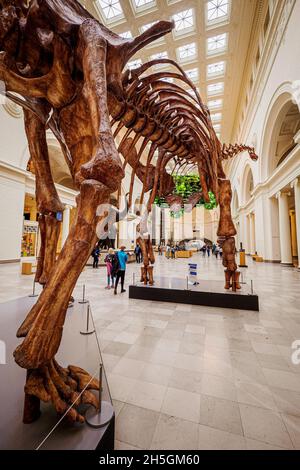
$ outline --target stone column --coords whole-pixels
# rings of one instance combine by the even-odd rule
[[[249,216],[249,228],[250,244],[249,242],[250,250],[250,254],[253,255],[255,254],[255,226],[254,213],[250,213]]]
[[[70,221],[70,206],[65,206],[65,208],[63,212],[62,232],[61,246],[63,247],[64,244],[67,238],[69,233]]]
[[[298,178],[291,184],[294,189],[295,206],[296,226],[297,243],[298,259],[298,269],[300,269],[300,178]]]
[[[290,221],[289,216],[288,197],[288,193],[280,192],[275,196],[278,198],[279,208],[279,227],[280,237],[281,259],[281,264],[288,265],[292,265],[291,239]]]

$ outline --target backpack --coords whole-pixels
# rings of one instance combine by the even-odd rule
[[[119,270],[120,268],[120,265],[118,257],[115,253],[112,257],[111,261],[112,265],[112,270],[111,272],[114,277]]]

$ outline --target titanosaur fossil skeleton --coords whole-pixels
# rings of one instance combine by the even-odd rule
[[[138,50],[171,31],[174,25],[167,21],[160,21],[137,38],[125,39],[113,33],[94,18],[75,0],[0,0],[0,80],[4,81],[8,97],[23,107],[26,133],[31,157],[36,177],[36,195],[42,242],[36,278],[45,287],[38,300],[16,334],[24,339],[14,352],[16,362],[28,371],[25,392],[24,422],[31,422],[39,416],[40,400],[53,403],[58,413],[63,414],[91,379],[88,373],[77,367],[62,368],[54,359],[60,345],[68,303],[77,280],[97,239],[96,227],[105,227],[105,213],[98,208],[109,203],[111,195],[119,190],[126,165],[133,168],[129,196],[130,206],[135,176],[143,183],[141,201],[148,191],[146,216],[149,211],[156,195],[165,196],[171,205],[182,204],[182,200],[172,194],[174,188],[173,177],[165,170],[168,163],[173,160],[174,168],[185,167],[199,172],[203,192],[191,196],[192,206],[202,197],[208,202],[208,190],[213,191],[220,206],[220,219],[218,235],[223,244],[223,263],[226,268],[226,287],[238,287],[234,237],[236,233],[230,214],[231,186],[222,169],[222,160],[245,150],[256,160],[254,149],[243,146],[221,146],[212,126],[209,110],[202,102],[198,92],[180,67],[170,60],[152,61],[131,72],[125,69],[127,62]],[[56,213],[64,210],[52,179],[45,130],[50,128],[59,142],[79,194],[77,198],[77,216],[59,257],[55,260],[59,229]],[[141,220],[138,237],[144,253],[144,279],[146,283],[154,257],[149,236],[144,231],[145,213]],[[98,389],[99,383],[93,379],[79,401],[97,406],[97,401],[90,389]],[[174,67],[174,72],[151,73],[149,68],[162,61]],[[83,416],[73,407],[67,414],[71,421],[84,421]],[[122,130],[122,137],[118,150],[114,139]],[[194,97],[185,90],[185,85],[194,90]],[[140,162],[144,153],[148,156],[145,165]],[[159,156],[154,164],[154,155],[157,150]],[[177,84],[168,81],[175,78]]]

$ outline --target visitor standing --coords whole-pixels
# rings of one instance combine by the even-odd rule
[[[210,244],[209,246],[208,244],[206,249],[208,257],[210,257],[210,249],[211,251]]]
[[[206,254],[206,245],[204,245],[201,250],[203,255],[204,258]]]
[[[176,256],[175,255],[176,249],[174,245],[172,245],[171,248],[171,259],[175,259]]]
[[[100,251],[97,245],[93,250],[91,256],[92,254],[93,260],[93,269],[98,268],[99,260]]]
[[[170,256],[170,252],[171,248],[169,244],[167,244],[166,247],[166,256],[168,260]]]
[[[139,244],[137,243],[135,247],[134,251],[136,258],[136,262],[139,263],[141,262],[141,248]]]
[[[121,293],[127,292],[124,288],[125,275],[126,269],[126,265],[128,258],[127,252],[126,254],[125,251],[125,246],[120,246],[120,250],[117,254],[118,262],[118,268],[117,272],[116,277],[114,292],[115,296],[117,293],[117,289],[119,281],[120,279],[121,281]]]
[[[107,255],[106,256],[104,261],[106,265],[107,271],[107,284],[106,289],[114,288],[114,281],[116,276],[115,267],[118,262],[116,258],[116,256],[113,249],[111,248],[110,248]]]

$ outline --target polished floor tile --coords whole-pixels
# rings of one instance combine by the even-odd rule
[[[166,414],[180,418],[186,420],[198,423],[199,422],[200,408],[200,395],[195,393],[185,391],[169,387],[166,392],[162,406],[161,411]]]
[[[177,417],[164,414],[161,414],[158,422],[151,446],[151,450],[195,450],[198,446],[198,425],[195,423]]]
[[[204,395],[201,395],[200,416],[200,424],[206,425],[210,427],[234,434],[243,435],[243,431],[241,421],[239,406],[236,402],[233,402],[226,400]]]
[[[248,405],[240,404],[240,409],[242,422],[245,436],[254,439],[285,448],[293,448],[291,440],[280,414],[276,412]]]
[[[224,431],[207,426],[200,425],[198,430],[199,434],[198,449],[201,450],[246,450],[246,443],[245,438],[236,434],[232,434]]]

